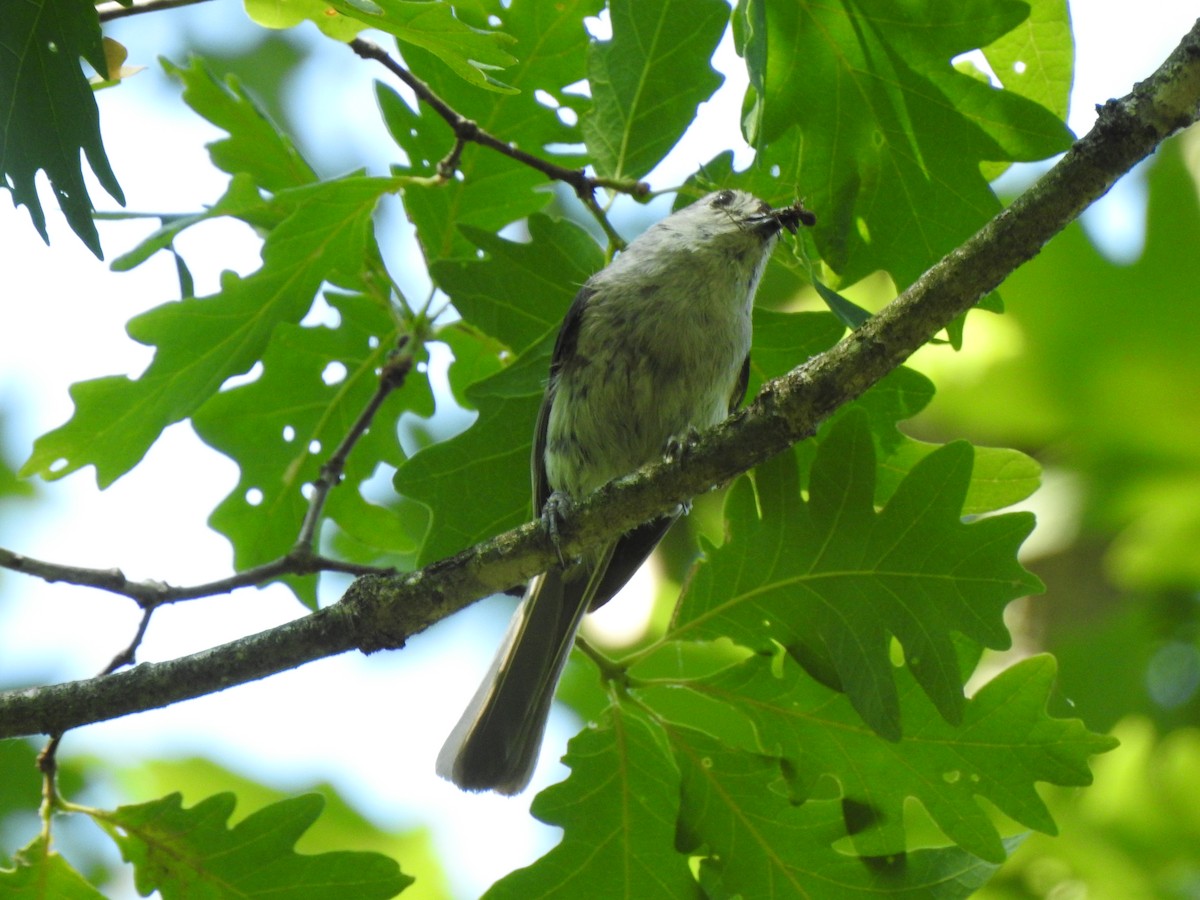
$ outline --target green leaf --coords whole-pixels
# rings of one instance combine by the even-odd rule
[[[417,47],[405,47],[404,57],[412,72],[425,81],[451,107],[500,140],[517,142],[521,148],[565,166],[579,168],[587,161],[575,148],[583,143],[579,128],[572,117],[590,105],[590,100],[564,90],[586,78],[587,34],[582,21],[602,9],[603,0],[563,0],[551,4],[538,0],[513,0],[509,6],[490,0],[479,5],[500,23],[497,27],[513,37],[519,47],[534,48],[504,73],[506,81],[521,93],[501,95],[482,92],[453,75],[433,55]],[[462,177],[431,186],[411,185],[405,194],[405,211],[416,227],[427,262],[473,255],[474,248],[458,229],[463,223],[491,233],[546,206],[553,197],[544,174],[492,150],[471,144],[465,148],[458,168]],[[376,93],[390,132],[409,160],[394,171],[424,177],[435,176],[437,164],[454,146],[454,135],[442,119],[423,105],[416,112],[390,88],[379,86]]]
[[[33,497],[35,492],[34,487],[30,482],[19,479],[8,461],[7,455],[2,448],[4,447],[5,431],[3,418],[0,418],[0,505],[17,498],[23,499]]]
[[[292,846],[317,819],[325,802],[320,795],[310,794],[284,800],[258,810],[230,829],[227,823],[237,800],[231,792],[210,797],[185,810],[178,793],[145,804],[124,806],[102,816],[101,820],[121,830],[114,836],[125,859],[134,865],[137,888],[144,896],[157,889],[166,897],[268,897],[290,900],[318,900],[335,895],[340,898],[392,898],[412,882],[392,860],[378,853],[345,851],[306,855],[296,854]]]
[[[1193,726],[1171,728],[1157,735],[1153,723],[1139,715],[1126,715],[1113,730],[1120,743],[1119,751],[1094,761],[1095,782],[1085,793],[1070,788],[1043,790],[1061,831],[1056,837],[1032,834],[981,897],[990,900],[1020,896],[1036,878],[1047,897],[1079,889],[1094,897],[1187,897],[1185,883],[1176,873],[1193,873],[1200,839],[1200,786],[1194,774],[1200,770],[1200,734]]]
[[[851,329],[856,329],[870,318],[871,313],[851,301],[842,295],[825,285],[820,280],[814,279],[813,286],[816,291],[829,308],[845,326]]]
[[[305,21],[312,21],[327,37],[347,43],[368,26],[358,18],[353,18],[341,13],[325,0],[244,0],[245,9],[250,19],[265,28],[286,29],[294,27]],[[378,4],[346,3],[343,7],[353,8],[355,17],[363,10],[372,15],[379,15],[382,11]]]
[[[295,541],[308,506],[307,491],[377,389],[379,369],[399,338],[399,327],[387,309],[366,296],[330,295],[326,297],[339,315],[338,325],[309,327],[286,323],[278,325],[263,356],[263,371],[255,381],[215,394],[193,416],[194,427],[203,441],[233,459],[240,467],[239,483],[213,512],[209,523],[232,542],[238,570],[261,564],[286,553]],[[402,388],[391,393],[346,462],[343,479],[329,495],[324,512],[360,544],[413,557],[417,549],[398,516],[387,507],[368,501],[361,489],[380,463],[398,467],[405,458],[398,439],[397,421],[404,412],[432,416],[433,400],[427,379],[414,368]],[[290,578],[288,582],[307,604],[315,607],[315,586],[310,578]]]
[[[237,173],[232,177],[225,193],[217,202],[200,213],[167,217],[162,218],[162,226],[131,250],[113,260],[110,267],[115,272],[131,271],[161,250],[172,248],[175,238],[187,228],[209,219],[227,216],[238,218],[254,226],[268,230],[279,222],[279,206],[262,197],[251,176],[246,173]],[[191,292],[184,292],[183,296],[191,296]]]
[[[538,861],[501,879],[484,895],[488,900],[548,898],[618,897],[673,900],[702,896],[689,870],[687,857],[675,851],[675,822],[679,806],[679,773],[666,747],[662,731],[635,712],[623,706],[612,709],[602,727],[586,729],[570,742],[565,760],[573,772],[567,780],[540,793],[530,809],[539,820],[564,828],[563,841]]]
[[[26,205],[36,230],[48,244],[45,219],[34,180],[39,169],[45,172],[54,195],[73,231],[97,257],[103,257],[98,234],[92,219],[92,205],[79,158],[82,150],[101,185],[122,206],[125,199],[104,151],[95,96],[79,65],[82,56],[100,73],[108,72],[97,13],[90,0],[24,0],[6,6],[4,12],[4,37],[0,47],[0,175],[0,183],[11,188],[15,205]]]
[[[229,174],[248,173],[259,187],[274,192],[315,182],[318,177],[287,135],[282,133],[232,76],[227,77],[224,83],[218,80],[200,58],[193,58],[187,68],[182,68],[163,58],[159,60],[167,73],[180,79],[184,83],[183,99],[199,115],[229,133],[229,137],[210,143],[208,148],[213,164]]]
[[[115,376],[77,383],[70,390],[76,409],[71,421],[39,438],[21,474],[38,473],[56,479],[87,465],[95,465],[98,485],[105,487],[137,464],[165,427],[194,413],[231,376],[248,371],[262,356],[275,329],[281,323],[297,323],[308,311],[318,288],[327,280],[354,288],[374,242],[371,217],[380,196],[397,188],[397,180],[354,176],[277,193],[275,200],[293,210],[264,240],[262,268],[245,278],[227,272],[219,294],[168,303],[129,321],[128,334],[140,343],[157,347],[153,362],[138,379]]]
[[[393,35],[404,45],[423,48],[433,54],[452,71],[472,85],[510,94],[514,89],[497,80],[494,74],[517,61],[505,48],[513,43],[513,38],[496,29],[475,27],[456,16],[452,5],[441,0],[289,0],[246,0],[246,10],[251,19],[267,28],[291,28],[306,20],[314,22],[323,33],[336,40],[347,42],[364,29],[376,29]]]
[[[548,375],[550,353],[560,323],[577,289],[604,260],[598,245],[576,225],[537,216],[530,218],[530,244],[513,243],[472,229],[469,233],[490,255],[482,261],[448,262],[436,266],[434,272],[470,324],[509,343],[522,355],[510,366],[465,389],[464,403],[480,411],[480,418],[462,434],[422,450],[400,468],[394,480],[398,493],[427,505],[432,515],[427,542],[420,555],[422,563],[443,557],[531,518],[530,454],[537,412]],[[486,492],[463,492],[462,484],[487,484]],[[457,365],[451,367],[451,383],[458,382]]]
[[[934,385],[926,376],[912,369],[902,366],[890,372],[855,402],[840,409],[832,417],[830,425],[844,417],[858,415],[858,411],[865,412],[877,454],[882,457],[889,457],[909,439],[898,430],[897,423],[915,415],[928,405],[935,393]],[[829,433],[829,425],[822,429],[822,441]]]
[[[962,510],[964,515],[978,515],[999,510],[1028,498],[1039,487],[1041,480],[1041,467],[1036,460],[1017,450],[977,446],[973,448],[974,458],[970,483]],[[896,450],[879,464],[877,472],[876,503],[886,502],[912,468],[921,460],[941,446],[905,438],[898,446]]]
[[[270,778],[293,785],[291,791],[283,791],[240,774],[205,758],[194,757],[152,760],[120,765],[115,772],[118,787],[128,796],[158,796],[163,793],[179,791],[185,805],[221,791],[233,791],[244,808],[258,808],[286,800],[299,790],[318,793],[326,799],[321,814],[305,832],[302,845],[307,852],[316,853],[350,847],[360,850],[371,850],[404,862],[404,871],[418,880],[409,891],[414,897],[431,898],[450,896],[446,875],[435,851],[430,831],[422,827],[393,831],[385,830],[365,816],[333,785],[322,781],[302,782],[298,789],[292,774],[271,773]]]
[[[752,649],[768,649],[774,640],[790,648],[814,673],[844,690],[863,719],[883,736],[896,741],[904,733],[889,647],[892,636],[900,641],[909,667],[942,715],[950,722],[961,721],[964,700],[953,631],[991,648],[1006,648],[1010,640],[1001,615],[1009,600],[1040,589],[1040,583],[1016,562],[1016,550],[1034,526],[1029,514],[1007,514],[965,524],[960,517],[971,473],[972,451],[967,443],[946,444],[913,466],[882,510],[875,512],[875,455],[864,414],[856,410],[835,423],[819,446],[810,476],[808,503],[799,498],[795,459],[786,453],[756,471],[757,502],[742,480],[731,493],[727,506],[731,540],[696,571],[670,637],[694,639],[727,636]]]
[[[58,854],[49,850],[46,840],[39,835],[33,842],[17,852],[14,860],[15,866],[11,869],[0,868],[0,894],[11,900],[103,900],[103,895],[88,883],[86,879]]]
[[[729,20],[729,6],[721,0],[615,0],[611,2],[612,40],[593,43],[588,52],[588,75],[594,106],[583,122],[583,134],[599,175],[614,178],[641,178],[665,157],[694,119],[697,106],[709,98],[724,79],[711,66],[710,60]]]
[[[533,215],[528,220],[530,241],[523,243],[506,240],[492,233],[464,225],[462,233],[488,256],[482,260],[437,261],[430,269],[436,283],[450,296],[456,309],[466,321],[520,353],[558,327],[579,286],[604,264],[603,253],[591,236],[572,222]]]
[[[682,832],[686,837],[685,850],[701,855],[700,876],[709,896],[764,900],[787,897],[839,900],[843,898],[909,897],[936,900],[967,897],[986,882],[997,867],[956,848],[940,848],[865,857],[851,856],[834,849],[834,843],[846,836],[847,828],[842,802],[818,799],[796,804],[789,796],[778,758],[733,750],[703,733],[686,728],[667,727],[672,748],[683,772]]]
[[[751,354],[751,377],[747,393],[748,398],[754,398],[763,382],[782,375],[816,355],[832,347],[845,332],[844,327],[830,314],[821,312],[785,313],[756,307],[753,311],[753,342]]]
[[[982,162],[1041,159],[1068,148],[1072,137],[1063,123],[1043,107],[1014,92],[995,88],[951,67],[956,55],[993,43],[1025,19],[1029,7],[1013,0],[973,0],[953,4],[923,0],[901,7],[861,13],[859,4],[765,4],[759,26],[748,30],[744,52],[754,66],[748,117],[750,138],[759,151],[754,166],[766,175],[778,167],[780,181],[801,186],[818,222],[814,234],[823,259],[849,284],[882,267],[902,286],[909,284],[929,265],[972,233],[1000,208],[979,168]],[[814,91],[812,72],[828,87]],[[748,22],[755,20],[752,0]]]
[[[518,61],[504,48],[520,40],[499,29],[485,29],[472,26],[457,18],[451,4],[437,0],[378,0],[378,13],[374,14],[362,4],[338,0],[331,0],[329,5],[347,15],[359,19],[366,25],[394,35],[401,43],[407,59],[408,47],[419,47],[431,53],[463,80],[472,85],[506,93],[516,93],[518,89],[495,79],[493,73],[511,66]]]
[[[994,823],[976,798],[984,798],[1020,824],[1053,835],[1056,825],[1035,788],[1036,781],[1072,787],[1091,784],[1088,757],[1115,748],[1114,738],[1089,732],[1078,719],[1052,719],[1045,710],[1057,670],[1052,656],[1028,658],[995,676],[966,703],[961,724],[946,723],[903,666],[897,670],[906,731],[904,739],[890,743],[863,726],[845,697],[810,679],[787,659],[778,673],[770,660],[759,656],[704,680],[657,686],[638,694],[671,722],[710,733],[717,703],[725,716],[741,715],[751,723],[757,744],[738,748],[741,755],[766,754],[787,759],[790,784],[774,791],[794,803],[807,800],[825,775],[834,778],[855,826],[850,830],[860,854],[877,857],[902,852],[907,844],[904,805],[908,798],[917,798],[941,830],[965,851],[996,864],[1007,855]],[[668,729],[677,758],[684,758],[673,731]]]
[[[420,565],[445,557],[532,518],[530,472],[532,434],[547,375],[553,337],[548,337],[523,355],[516,363],[466,390],[468,402],[481,411],[478,420],[462,434],[433,445],[416,454],[399,469],[394,480],[397,493],[426,505],[430,511],[429,530],[419,558]],[[480,491],[463,491],[466,484],[482,486]]]
[[[1005,88],[1040,104],[1065,122],[1073,79],[1074,44],[1067,0],[1026,0],[1030,7],[1030,16],[1018,25],[982,50],[995,75]]]

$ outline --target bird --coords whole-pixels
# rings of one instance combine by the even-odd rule
[[[569,306],[553,348],[547,383],[535,427],[531,459],[533,510],[553,536],[570,506],[605,484],[659,458],[675,458],[692,446],[699,432],[718,424],[738,408],[744,397],[749,377],[752,309],[757,286],[781,231],[815,223],[815,217],[799,203],[777,209],[744,190],[718,189],[652,225],[582,286]],[[535,768],[553,696],[584,614],[606,603],[635,573],[683,510],[682,506],[531,579],[490,669],[437,758],[437,772],[463,789],[513,795],[526,789]]]

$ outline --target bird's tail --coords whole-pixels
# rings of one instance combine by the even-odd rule
[[[439,754],[436,772],[467,791],[492,790],[509,795],[521,792],[532,777],[556,686],[572,647],[577,629],[606,571],[614,546],[610,544],[596,561],[581,571],[553,570],[533,578],[514,616],[493,665]]]

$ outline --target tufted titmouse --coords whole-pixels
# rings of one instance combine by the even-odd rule
[[[776,210],[747,192],[721,189],[653,225],[583,285],[568,310],[553,350],[548,383],[536,425],[532,457],[533,504],[552,531],[560,511],[604,484],[666,454],[673,455],[698,432],[722,422],[742,401],[748,380],[752,305],[758,282],[781,229],[814,224],[815,218],[798,204]],[[519,794],[532,776],[555,688],[584,613],[607,602],[641,565],[677,517],[678,511],[646,523],[562,568],[554,568],[531,580],[491,669],[438,756],[437,772],[467,790]]]

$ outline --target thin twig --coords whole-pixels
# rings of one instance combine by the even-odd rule
[[[650,186],[644,182],[630,179],[617,179],[589,176],[584,169],[570,169],[542,159],[496,137],[453,109],[426,84],[398,63],[379,44],[356,37],[348,45],[362,58],[379,62],[405,84],[425,103],[450,126],[455,135],[455,146],[437,165],[438,176],[448,179],[457,169],[463,147],[468,142],[487,147],[545,174],[548,178],[568,184],[601,224],[609,238],[621,247],[623,242],[613,229],[595,199],[595,191],[599,188],[643,198],[650,195]]]
[[[391,392],[402,386],[414,364],[413,356],[406,348],[410,337],[404,334],[391,352],[381,371],[378,386],[375,393],[333,453],[320,469],[319,476],[313,484],[312,496],[292,552],[302,554],[312,550],[317,528],[328,494],[341,480],[347,458],[354,447],[368,429],[375,415]]]
[[[52,736],[38,756],[37,762],[43,778],[43,799],[41,812],[43,820],[43,833],[48,842],[51,817],[53,812],[60,804],[60,797],[57,784],[57,762],[56,755],[61,743],[63,735],[59,733]],[[147,606],[144,610],[134,636],[126,647],[116,655],[97,676],[102,677],[134,663],[137,650],[143,640],[156,606]]]
[[[150,620],[157,606],[144,607],[139,624],[133,637],[127,646],[114,657],[99,675],[109,674],[127,665],[131,665],[135,662],[137,650],[145,636]]]
[[[346,562],[315,554],[287,555],[221,579],[190,586],[173,586],[165,582],[152,580],[138,581],[129,580],[119,568],[95,569],[48,562],[0,548],[0,567],[37,577],[51,583],[59,582],[102,590],[132,599],[144,609],[182,601],[232,592],[238,588],[254,586],[284,574],[305,575],[320,571],[335,571],[355,575],[386,573],[390,569]]]
[[[130,6],[125,6],[115,3],[102,5],[97,8],[100,22],[104,22],[141,14],[167,10],[189,6],[208,1],[209,0],[150,0],[144,3],[136,3]]]

